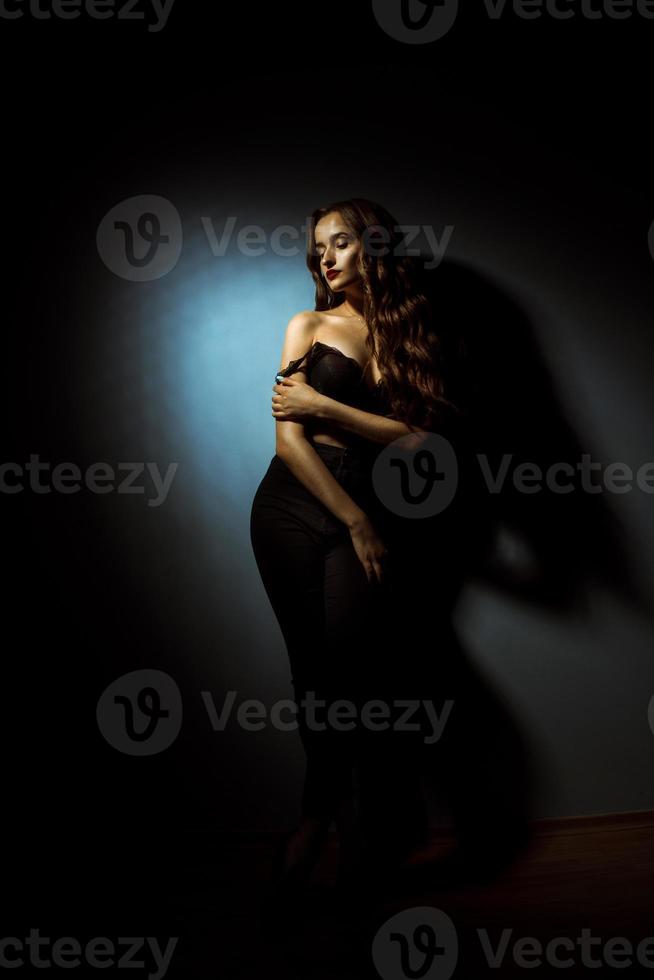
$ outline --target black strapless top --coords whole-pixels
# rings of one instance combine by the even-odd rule
[[[362,368],[354,358],[350,357],[335,347],[316,341],[302,357],[292,361],[276,375],[276,382],[280,376],[286,377],[299,370],[304,370],[311,387],[328,397],[371,413],[389,416],[391,411],[386,390],[382,378],[372,390],[364,381]],[[306,358],[305,368],[299,367]]]

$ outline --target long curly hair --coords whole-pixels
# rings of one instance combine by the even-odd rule
[[[328,310],[341,304],[345,298],[345,292],[331,290],[323,278],[315,238],[315,226],[327,214],[339,212],[345,225],[362,243],[357,262],[364,295],[363,315],[370,330],[365,342],[371,356],[376,359],[388,396],[392,417],[407,424],[408,428],[438,429],[444,418],[461,414],[461,409],[448,396],[444,347],[436,329],[432,304],[420,285],[419,268],[414,256],[403,254],[403,235],[395,218],[382,206],[365,198],[351,198],[317,208],[310,217],[307,242],[307,265],[316,284],[315,310]]]

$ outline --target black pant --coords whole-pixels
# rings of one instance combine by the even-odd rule
[[[491,528],[487,514],[488,503],[465,443],[459,443],[459,489],[450,506],[432,518],[417,520],[398,516],[381,503],[371,488],[375,450],[313,446],[340,484],[370,518],[390,554],[390,576],[382,586],[369,583],[346,528],[301,483],[278,456],[273,457],[254,498],[251,511],[251,541],[262,579],[286,642],[297,706],[308,690],[329,703],[343,697],[355,705],[359,722],[351,732],[311,728],[306,711],[299,710],[298,723],[308,762],[301,808],[306,816],[332,817],[341,801],[355,796],[366,838],[398,853],[423,837],[430,823],[421,780],[423,775],[451,811],[462,840],[482,840],[491,852],[501,837],[488,812],[488,800],[500,785],[506,805],[495,805],[508,828],[522,826],[520,786],[526,771],[519,740],[502,705],[464,656],[451,620],[460,589],[486,547]],[[374,729],[360,721],[362,704],[379,699],[399,723],[407,700],[429,699],[440,713],[446,701],[453,705],[441,739],[432,741],[433,726],[420,708],[420,731],[406,732],[400,724]]]
[[[308,761],[301,808],[304,816],[331,817],[341,801],[352,797],[357,730],[343,731],[327,723],[327,707],[341,697],[356,705],[382,620],[384,585],[370,584],[347,529],[296,477],[280,457],[274,455],[253,499],[250,524],[251,542],[261,577],[286,643],[298,713],[298,727]],[[367,514],[371,511],[369,462],[361,450],[314,443],[314,448],[336,479]],[[315,692],[315,699],[326,701],[324,709],[318,706],[313,715],[301,703],[307,692]]]

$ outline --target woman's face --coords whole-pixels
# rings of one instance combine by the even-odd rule
[[[315,227],[316,252],[320,258],[320,269],[322,277],[331,289],[336,292],[341,291],[361,280],[357,267],[357,263],[360,247],[360,242],[356,235],[346,226],[339,212],[332,212],[322,217]]]

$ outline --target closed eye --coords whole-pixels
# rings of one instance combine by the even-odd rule
[[[345,248],[349,247],[350,243],[346,241],[341,243],[337,243],[336,248],[341,250]],[[323,252],[320,248],[316,249],[316,253],[318,256],[322,256]]]

